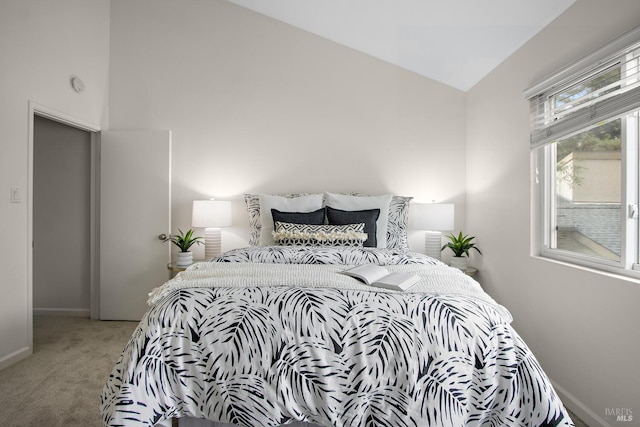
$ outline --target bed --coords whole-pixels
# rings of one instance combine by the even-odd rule
[[[510,324],[512,318],[507,309],[498,304],[469,276],[425,255],[409,251],[406,238],[406,220],[410,198],[392,196],[376,199],[359,195],[345,195],[346,205],[325,194],[306,206],[300,201],[308,195],[267,196],[246,195],[251,228],[250,247],[231,250],[208,262],[195,264],[149,294],[149,307],[106,382],[101,398],[101,412],[104,426],[142,426],[167,425],[168,420],[208,420],[213,425],[261,426],[304,425],[357,427],[380,426],[570,426],[574,425],[537,360]],[[420,281],[404,292],[372,287],[344,274],[352,265],[371,264],[384,265],[388,270],[420,275]],[[327,224],[327,206],[342,211]],[[311,219],[319,203],[325,218]],[[362,217],[353,212],[373,211]],[[375,233],[376,239],[364,244]]]

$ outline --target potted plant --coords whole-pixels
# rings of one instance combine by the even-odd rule
[[[170,236],[169,240],[179,248],[177,266],[186,266],[191,265],[193,261],[193,257],[192,253],[189,249],[195,244],[202,244],[202,237],[194,237],[193,234],[194,230],[190,229],[185,233],[179,229],[179,234]]]
[[[473,249],[482,254],[480,250],[473,241],[475,236],[462,235],[464,234],[461,231],[457,236],[453,234],[447,236],[450,242],[442,246],[441,250],[448,248],[452,250],[454,254],[454,256],[451,261],[451,266],[459,269],[465,271],[467,267],[467,258],[471,249]]]

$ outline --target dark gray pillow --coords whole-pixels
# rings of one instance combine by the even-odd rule
[[[380,214],[380,209],[349,211],[341,210],[329,207],[326,207],[328,224],[333,225],[342,225],[362,223],[365,223],[364,231],[369,236],[363,245],[365,247],[377,247],[376,230],[376,222]]]
[[[320,225],[324,224],[325,214],[325,208],[322,208],[315,211],[305,213],[303,212],[285,212],[275,209],[271,209],[272,216],[274,221],[274,227],[276,222],[299,224]]]

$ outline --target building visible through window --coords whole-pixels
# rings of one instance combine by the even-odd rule
[[[555,184],[555,200],[556,248],[616,260],[621,260],[621,180],[622,168],[621,157],[620,118],[556,143]]]

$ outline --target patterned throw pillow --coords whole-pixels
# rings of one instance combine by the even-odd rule
[[[414,198],[394,195],[391,199],[389,207],[387,229],[387,237],[386,248],[399,250],[405,252],[410,250],[408,242],[408,221],[410,201]],[[345,194],[359,196],[367,196],[367,194],[359,193],[345,193]]]
[[[245,193],[245,201],[249,218],[249,229],[250,227],[249,242],[249,246],[260,246],[260,240],[262,228],[260,202],[260,194],[253,194]],[[291,194],[282,194],[281,197],[286,197],[293,198],[307,195],[310,193],[293,193]]]
[[[376,236],[375,240],[377,248],[387,248],[387,236],[389,209],[392,196],[388,194],[372,196],[368,195],[332,193],[326,192],[325,197],[327,207],[349,212],[368,210],[375,209],[379,211],[375,228]],[[371,233],[370,228],[365,231]],[[355,223],[361,221],[351,221]],[[336,224],[345,224],[343,222]],[[372,239],[370,238],[370,244]]]
[[[364,223],[343,225],[322,225],[300,224],[285,223],[276,221],[273,233],[273,237],[277,245],[296,246],[362,246],[364,241],[367,239],[367,235],[364,231]]]
[[[408,227],[408,219],[409,207],[412,197],[396,196],[394,195],[391,200],[389,208],[389,214],[387,228],[387,248],[400,250],[405,252],[409,250],[407,231]],[[245,193],[245,201],[249,218],[249,246],[259,246],[261,230],[259,194],[255,194]],[[309,193],[295,193],[293,194],[284,194],[283,197],[298,197]],[[348,193],[355,195],[363,195],[359,193]]]
[[[259,194],[260,206],[260,220],[261,224],[260,245],[265,247],[276,244],[272,237],[272,233],[274,229],[274,219],[272,215],[272,209],[279,210],[285,212],[309,212],[316,211],[322,208],[323,204],[323,194],[319,193],[315,194],[310,194],[298,197],[285,197],[277,195]],[[294,221],[285,221],[288,222],[296,222]]]
[[[364,247],[377,247],[377,232],[376,223],[380,214],[380,209],[374,209],[354,211],[346,211],[332,208],[328,206],[324,209],[326,209],[328,223],[331,225],[343,225],[363,222],[365,224],[364,229],[368,236],[367,240],[363,244]]]
[[[397,249],[405,252],[409,251],[408,234],[408,218],[410,201],[414,198],[411,197],[397,196],[393,196],[390,204],[387,231],[387,249]]]

